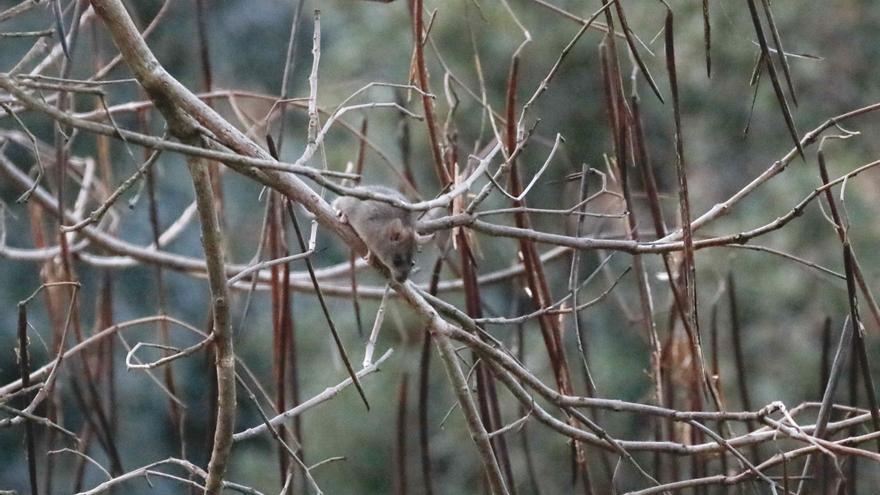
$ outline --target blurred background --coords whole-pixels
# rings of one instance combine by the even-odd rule
[[[806,265],[766,252],[724,247],[698,251],[696,258],[701,325],[708,330],[715,309],[721,386],[730,410],[742,409],[732,357],[728,275],[735,277],[745,365],[754,409],[779,399],[789,407],[821,399],[822,323],[830,317],[834,343],[848,311],[845,281]],[[712,77],[707,76],[701,2],[672,0],[685,152],[694,217],[729,197],[794,148],[765,70],[756,88],[749,83],[759,51],[746,2],[710,1]],[[531,37],[520,53],[518,100],[527,102],[580,25],[532,0],[425,0],[431,38],[425,49],[439,125],[452,122],[462,157],[486,146],[492,132],[480,101],[482,77],[486,103],[502,114],[512,56],[525,38],[512,13]],[[403,303],[390,302],[376,353],[394,348],[392,357],[362,384],[373,408],[368,413],[352,388],[301,416],[302,445],[306,464],[343,456],[313,471],[324,493],[393,493],[401,457],[411,493],[423,493],[417,435],[417,388],[423,327]],[[277,98],[281,91],[288,38],[299,2],[206,2],[202,18],[211,70],[210,88],[206,86],[195,1],[175,0],[147,42],[168,71],[195,92],[237,90]],[[880,58],[880,4],[871,1],[839,0],[814,5],[778,0],[771,5],[787,52],[798,104],[791,109],[801,136],[831,117],[880,101],[876,68]],[[307,98],[315,8],[322,12],[318,105],[330,111],[368,82],[409,83],[413,47],[412,22],[407,1],[306,0],[301,8],[288,96]],[[566,141],[528,198],[529,207],[566,208],[576,202],[578,182],[566,179],[585,163],[607,175],[610,190],[620,189],[609,165],[614,152],[605,104],[599,49],[604,33],[591,29],[581,38],[529,115],[536,134],[518,162],[524,178],[540,169],[558,132]],[[635,317],[637,289],[631,272],[607,298],[582,313],[591,370],[598,396],[642,402],[652,401],[648,341]],[[676,225],[677,203],[673,118],[662,32],[666,9],[660,2],[624,2],[631,30],[645,44],[638,49],[667,103],[660,102],[639,74],[637,82],[650,157],[663,195],[667,224]],[[145,372],[124,370],[124,348],[116,345],[114,426],[126,470],[182,453],[164,394]],[[438,193],[424,122],[404,119],[392,108],[349,113],[342,118],[356,129],[368,118],[368,136],[376,146],[366,151],[363,183],[403,187],[396,170],[409,166],[423,198]],[[458,410],[444,370],[434,358],[429,370],[428,423],[436,494],[481,492],[479,463]],[[101,284],[112,283],[112,317],[117,322],[158,313],[156,270],[150,266],[106,270],[78,260],[74,269],[83,286],[78,296],[79,319],[88,333],[95,329]],[[749,230],[785,214],[819,184],[814,145],[783,172],[698,234],[707,237]],[[299,398],[303,401],[347,377],[314,295],[297,291],[292,297]],[[570,444],[535,421],[526,428],[508,437],[520,493],[533,493],[520,443],[527,434],[540,493],[571,492]],[[266,200],[260,186],[227,170],[221,175],[229,262],[246,264],[257,252]],[[232,309],[236,352],[262,382],[272,390],[273,334],[268,291],[236,291]],[[204,467],[210,452],[210,392],[214,376],[210,361],[201,353],[172,364],[185,413],[186,457]],[[871,170],[848,183],[843,191],[853,244],[870,287],[880,289],[879,172]],[[815,201],[793,223],[753,242],[842,272],[840,241]],[[0,384],[16,379],[16,304],[40,286],[42,263],[0,260]],[[277,447],[268,434],[235,444],[227,478],[271,494],[281,489]],[[868,114],[841,125],[861,135],[824,145],[831,177],[836,177],[880,157],[880,116]],[[183,157],[166,152],[155,165],[155,195],[160,225],[166,228],[194,198]],[[204,330],[209,323],[207,282],[203,279],[164,269],[165,312]],[[99,20],[84,23],[71,59],[71,78],[87,78],[117,53]],[[20,428],[0,429],[0,489],[26,493],[27,471]],[[273,101],[243,96],[211,100],[214,107],[233,122],[250,121],[260,144],[267,132],[278,137],[282,121],[260,126]],[[7,245],[22,248],[34,247],[29,210],[14,201],[23,191],[5,178],[0,181]],[[519,281],[484,285],[482,295],[487,316],[522,314],[533,309]],[[359,142],[353,134],[335,127],[310,165],[342,171],[357,158]],[[517,241],[475,234],[479,273],[490,273],[517,265]],[[146,193],[128,208],[118,206],[118,235],[139,246],[153,241]],[[350,297],[329,297],[331,311],[354,363],[361,361],[365,336],[359,335]],[[290,105],[285,115],[281,159],[294,162],[306,144],[307,115],[301,107]],[[47,363],[53,331],[41,297],[29,305],[34,365]],[[671,300],[660,257],[646,256],[658,328],[668,332]],[[553,380],[536,322],[522,325],[524,362],[549,385]],[[639,417],[603,414],[602,425],[617,438],[653,439],[652,425]],[[631,256],[618,252],[583,290],[584,301],[601,295],[631,264]],[[62,374],[56,400],[59,422],[75,432],[84,428],[83,414]],[[0,26],[0,32],[53,28],[52,10],[43,4]],[[335,236],[319,231],[315,264],[320,268],[346,262],[350,253]],[[376,86],[354,101],[397,102],[422,115],[421,100],[412,92]],[[78,458],[65,453],[53,455],[54,493],[64,493],[77,475]],[[32,38],[0,38],[0,70],[8,71],[34,43]],[[570,255],[549,261],[546,268],[555,298],[566,295]],[[166,249],[201,258],[198,227],[194,222]],[[158,479],[127,482],[126,493],[179,493],[181,485]],[[619,239],[622,218],[586,218],[585,232]],[[109,152],[117,182],[135,170],[123,144],[113,141]],[[428,245],[417,256],[416,282],[427,283],[440,250]],[[144,0],[126,3],[141,28],[155,16],[163,2]],[[39,139],[52,144],[52,121],[29,112],[22,119]],[[144,99],[136,84],[112,86],[107,105]],[[257,411],[242,393],[236,431],[261,423]],[[553,216],[534,216],[535,229],[565,234],[573,228]],[[553,5],[587,18],[601,3],[552,0]],[[566,319],[565,343],[573,371],[581,367],[571,321]],[[592,273],[611,252],[583,252],[582,278]],[[73,156],[95,155],[95,139],[85,134],[72,141]],[[378,305],[376,297],[361,297],[361,313],[368,332]],[[382,279],[369,268],[358,272],[358,283],[381,293]],[[126,331],[127,342],[159,341],[154,327]],[[10,145],[5,153],[23,169],[32,166],[25,147]],[[488,327],[495,338],[515,347],[516,327]],[[590,205],[590,212],[620,213],[623,205],[611,198]],[[865,464],[859,475],[867,494],[878,481],[877,469]],[[878,327],[866,316],[869,356],[876,356]],[[85,466],[83,488],[93,487],[104,479],[99,470]],[[617,480],[619,491],[642,486],[625,468]],[[519,418],[519,406],[502,394],[506,422]],[[131,113],[116,116],[118,126],[137,128],[144,122]],[[622,74],[629,75],[634,64],[618,38]],[[181,347],[197,342],[189,333],[173,331],[172,344]],[[157,135],[163,131],[162,117],[151,111],[146,125]],[[402,456],[394,455],[400,424],[408,440]],[[483,205],[486,209],[510,206],[497,192]],[[445,291],[442,298],[463,308],[461,292]],[[124,63],[105,77],[112,79],[131,77]],[[95,100],[77,96],[76,110],[92,110]],[[88,453],[106,466],[107,456],[95,443]],[[646,207],[634,212],[644,227],[651,226]],[[581,372],[574,372],[576,392],[586,390]],[[590,175],[590,191],[600,190],[599,175]],[[17,129],[15,122],[3,116],[3,130]],[[306,266],[295,262],[291,269],[302,277]],[[841,386],[839,401],[847,403],[846,387]],[[458,277],[444,268],[443,280]],[[18,2],[0,0],[3,9]]]

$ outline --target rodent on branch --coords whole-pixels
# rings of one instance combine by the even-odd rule
[[[394,279],[400,283],[406,280],[413,266],[413,258],[417,245],[417,237],[412,212],[405,210],[384,202],[373,200],[364,200],[352,197],[344,196],[335,199],[332,205],[343,221],[348,223],[365,243],[369,251],[368,255],[376,258],[389,269]],[[404,201],[408,201],[399,191],[383,186],[363,186],[369,191],[399,198]]]

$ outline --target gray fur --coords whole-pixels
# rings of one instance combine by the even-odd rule
[[[359,199],[342,195],[333,202],[333,206],[351,226],[367,246],[371,254],[389,269],[395,280],[402,282],[407,279],[413,265],[413,258],[417,245],[414,219],[411,212],[380,201]],[[390,196],[394,196],[406,201],[405,197],[398,191],[384,186],[363,186],[373,192]]]

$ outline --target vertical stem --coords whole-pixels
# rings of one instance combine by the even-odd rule
[[[395,486],[395,493],[399,495],[405,495],[408,493],[407,470],[407,424],[408,382],[409,374],[404,371],[398,391],[397,433],[394,463],[396,467]]]
[[[23,303],[19,303],[18,336],[19,343],[18,354],[19,366],[22,388],[27,388],[30,384],[30,367],[27,330],[28,323],[27,312],[27,306]],[[39,495],[36,467],[35,448],[33,426],[31,421],[24,421],[26,451],[30,489],[32,495]],[[26,396],[21,400],[26,404]]]
[[[423,0],[415,0],[413,12],[414,42],[416,58],[418,86],[422,91],[422,101],[425,113],[425,119],[428,129],[431,150],[436,172],[442,186],[449,184],[452,180],[446,168],[443,163],[439,140],[436,128],[432,98],[429,96],[430,90],[424,53],[423,24]]]
[[[433,335],[435,343],[438,349],[462,411],[465,416],[471,437],[478,449],[485,473],[487,477],[491,494],[496,495],[508,494],[499,465],[494,455],[488,434],[480,419],[477,407],[457,358],[455,351],[448,336],[438,332]]]
[[[429,377],[431,336],[427,328],[423,334],[423,340],[419,370],[419,396],[418,400],[419,432],[422,474],[423,478],[423,493],[427,495],[433,495],[433,486],[429,443],[428,420]],[[430,295],[436,295],[443,263],[443,257],[438,257],[433,269],[429,289]]]
[[[193,183],[201,226],[201,237],[207,265],[212,306],[215,361],[218,395],[216,425],[214,440],[205,486],[205,493],[209,495],[219,494],[222,488],[222,480],[227,467],[231,448],[236,409],[235,366],[233,343],[229,318],[229,304],[226,283],[221,235],[208,168],[201,159],[189,157],[188,164]]]
[[[309,83],[310,93],[308,104],[308,140],[309,144],[314,144],[316,140],[318,128],[317,94],[318,88],[318,70],[320,58],[320,42],[321,38],[320,23],[320,10],[315,9],[314,14],[313,46],[312,51],[313,59],[312,68],[308,79]]]

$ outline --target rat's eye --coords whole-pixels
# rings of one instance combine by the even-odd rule
[[[394,265],[399,267],[400,266],[404,264],[403,256],[399,255],[395,255],[392,260]]]

